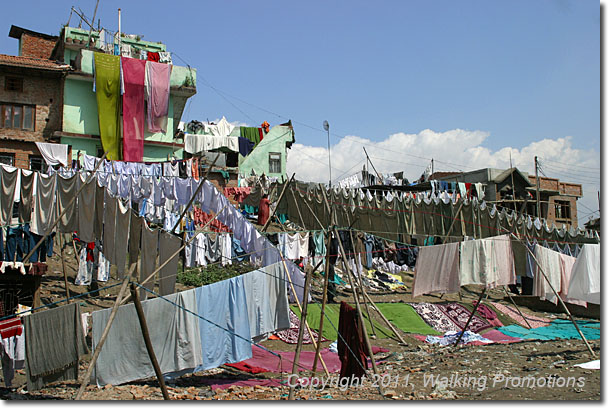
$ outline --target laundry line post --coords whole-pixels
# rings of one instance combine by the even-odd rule
[[[151,342],[147,324],[144,312],[134,284],[131,282],[130,289],[131,294],[138,317],[142,333],[146,348],[160,386],[164,400],[170,400],[170,399],[164,379]]]
[[[284,255],[278,250],[285,270],[285,274],[288,280],[292,293],[294,296],[300,315],[302,316],[303,309],[299,301],[298,296],[295,290],[287,265],[285,261]],[[326,365],[319,352],[318,347],[312,332],[308,323],[305,320],[305,327],[309,335],[313,345],[316,349],[318,357],[324,369],[326,376],[329,377],[329,372]]]
[[[25,263],[32,255],[42,244],[53,230],[67,211],[73,204],[77,198],[80,193],[85,187],[95,176],[96,171],[101,165],[104,161],[109,151],[106,151],[93,170],[85,183],[81,185],[81,186],[74,195],[73,197],[51,226],[38,242],[28,253],[23,259]]]
[[[376,339],[377,337],[374,324],[373,323],[373,319],[369,311],[367,301],[364,295],[365,291],[364,287],[363,278],[361,277],[357,277],[354,274],[355,281],[360,287],[360,293],[361,293],[367,317],[368,317],[371,327],[373,334],[371,338]],[[346,215],[349,223],[350,223],[349,231],[350,239],[351,244],[354,251],[354,260],[355,266],[357,266],[355,248],[352,232],[351,228],[352,224],[348,215]],[[359,257],[361,255],[356,255]]]
[[[331,234],[330,230],[326,231],[327,237],[326,251],[325,262],[325,272],[323,288],[322,293],[322,302],[320,318],[320,323],[318,331],[318,339],[316,348],[316,352],[312,368],[312,377],[315,373],[317,368],[317,360],[320,353],[321,345],[322,334],[324,321],[324,317],[325,309],[327,301],[327,295],[329,282],[330,258]]]
[[[295,174],[294,172],[293,174],[288,182],[284,184],[283,188],[277,201],[276,207],[273,209],[268,219],[262,228],[261,231],[262,232],[266,231],[267,228],[271,222],[280,203],[283,198],[284,195],[287,188],[292,182],[294,178]]]
[[[454,345],[454,347],[458,345],[462,338],[476,311],[478,306],[480,303],[488,288],[484,287],[475,306],[462,330],[459,334],[459,336]]]
[[[296,375],[298,371],[298,365],[303,341],[304,333],[304,323],[306,323],[307,315],[308,302],[307,301],[309,294],[309,290],[310,282],[312,274],[312,270],[310,266],[305,273],[306,275],[303,293],[303,309],[301,314],[299,330],[298,334],[298,338],[292,369],[292,375]],[[294,400],[295,384],[290,382],[290,388],[288,398],[288,400]]]
[[[357,293],[354,282],[351,275],[353,274],[347,262],[344,249],[340,239],[338,242],[343,263],[346,269],[348,279],[351,287],[358,316],[361,324],[363,328],[363,331],[367,353],[370,357],[373,370],[374,374],[379,374],[375,361],[370,341],[364,320],[363,318],[358,296]],[[334,227],[334,231],[337,238],[339,238],[338,232],[336,227]]]
[[[175,252],[170,256],[145,279],[140,283],[145,283],[152,279],[158,272],[162,269],[176,256],[197,237],[195,234],[187,241]],[[226,209],[230,205],[226,205],[197,232],[203,231],[212,221],[216,219],[216,217]],[[126,296],[121,303],[125,303],[129,298],[129,296]]]
[[[593,358],[597,357],[589,344],[587,340],[574,319],[571,313],[552,285],[551,283],[535,255],[525,244],[523,244],[526,248],[534,260],[540,272],[543,276],[546,281],[553,292],[555,296],[569,317],[580,336],[585,343]],[[511,232],[511,236],[515,237],[515,238],[523,243],[521,239]]]
[[[192,195],[188,203],[170,232],[174,233],[175,230],[179,225],[184,216],[188,211],[195,199],[197,195],[201,190],[204,184],[207,179],[209,173],[219,157],[220,154],[217,154],[213,162],[207,170],[203,177],[202,176],[201,181],[195,192]]]
[[[81,385],[74,400],[80,400],[88,383],[97,360],[104,344],[110,331],[110,329],[118,311],[122,297],[126,293],[130,279],[135,271],[136,264],[133,264],[124,279],[119,292],[116,298],[109,317],[103,332],[93,354],[87,370],[81,381]]]

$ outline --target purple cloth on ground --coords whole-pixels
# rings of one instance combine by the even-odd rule
[[[443,334],[448,331],[458,331],[462,330],[439,309],[438,305],[425,302],[420,303],[411,303],[411,305],[427,324],[437,331],[443,333]]]
[[[290,328],[282,331],[279,331],[275,333],[283,342],[291,344],[297,344],[298,340],[298,335],[300,323],[299,317],[291,310],[289,310],[290,324]],[[308,331],[305,329],[303,336],[303,344],[311,344],[312,342]],[[313,336],[317,343],[318,337],[318,333],[312,329]],[[328,339],[322,337],[321,341],[328,341]]]

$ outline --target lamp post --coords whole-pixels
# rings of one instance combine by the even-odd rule
[[[327,131],[328,143],[329,166],[329,189],[332,185],[331,168],[331,161],[330,142],[329,125],[328,121],[324,120],[323,125],[324,129]]]

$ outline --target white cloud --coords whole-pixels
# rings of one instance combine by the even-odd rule
[[[534,174],[534,156],[538,156],[544,173],[549,177],[558,178],[562,181],[579,183],[583,184],[583,197],[578,202],[579,223],[583,224],[587,219],[581,217],[598,209],[597,193],[600,188],[600,156],[598,151],[573,148],[573,138],[569,136],[553,139],[547,138],[532,142],[526,146],[518,148],[509,146],[493,151],[483,146],[490,133],[482,131],[470,131],[458,129],[441,132],[426,129],[417,134],[397,133],[391,135],[383,141],[376,142],[356,136],[347,136],[331,147],[332,178],[334,182],[358,172],[366,162],[365,147],[377,172],[384,173],[404,171],[405,177],[411,181],[419,178],[433,157],[435,171],[468,171],[487,167],[496,168],[509,168],[512,155],[512,164],[524,172]],[[288,152],[287,170],[290,176],[295,171],[297,179],[305,181],[322,182],[328,181],[328,148],[299,144],[297,135],[297,141]]]

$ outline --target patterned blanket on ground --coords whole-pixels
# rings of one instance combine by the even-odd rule
[[[291,310],[289,311],[290,317],[290,328],[285,330],[274,333],[279,337],[280,341],[281,340],[287,343],[292,344],[297,344],[298,340],[298,335],[300,323],[300,318]],[[304,344],[311,344],[312,342],[308,331],[304,328],[303,341]],[[318,340],[318,333],[312,329],[312,333],[316,341]],[[323,337],[322,337],[322,342],[329,340]]]
[[[469,310],[463,306],[454,302],[437,305],[440,311],[444,314],[461,330],[464,328],[471,314]],[[488,329],[493,326],[486,320],[474,315],[471,320],[466,330],[476,333],[478,333],[482,330]]]
[[[527,327],[525,322],[517,310],[514,306],[509,306],[505,305],[495,302],[490,302],[494,308],[503,314],[510,317],[514,321],[522,326]],[[544,318],[530,315],[524,313],[524,315],[532,329],[535,328],[547,326],[551,323],[551,319]]]
[[[450,331],[458,331],[462,330],[439,309],[439,306],[431,303],[423,302],[421,303],[411,303],[411,305],[426,323],[439,332],[443,333]]]

